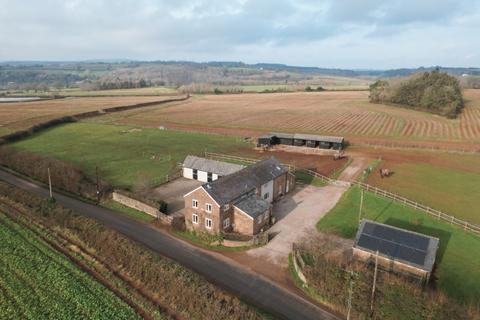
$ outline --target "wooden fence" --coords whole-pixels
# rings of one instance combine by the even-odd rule
[[[325,182],[331,184],[343,186],[355,185],[366,191],[389,199],[401,204],[421,211],[438,219],[460,227],[477,235],[480,235],[480,225],[473,224],[469,222],[462,220],[438,210],[404,197],[382,189],[370,185],[359,181],[348,181],[336,180],[307,169],[302,169],[303,172],[320,179]]]
[[[462,228],[475,234],[480,235],[480,225],[473,224],[469,222],[456,218],[443,212],[420,203],[416,202],[404,197],[382,189],[357,181],[353,181],[352,184],[356,185],[366,191],[371,192],[375,194],[392,200],[396,202],[412,208],[417,209],[434,217],[440,220],[442,220]]]
[[[393,193],[367,184],[359,181],[346,181],[333,179],[309,169],[297,169],[293,166],[287,165],[291,172],[297,171],[305,173],[319,179],[325,183],[340,186],[347,187],[355,185],[364,190],[389,199],[404,205],[421,211],[442,221],[444,221],[462,228],[467,231],[474,233],[472,234],[480,235],[480,225],[473,224],[469,222],[462,220],[438,210]],[[216,158],[231,161],[236,161],[248,163],[254,163],[260,161],[260,159],[245,158],[241,157],[215,153],[205,152],[205,158]]]
[[[248,158],[230,155],[217,153],[209,152],[205,151],[204,153],[204,157],[206,158],[223,160],[228,161],[240,162],[252,164],[256,163],[264,159],[262,159]],[[291,165],[285,164],[282,165],[286,167],[287,167],[289,171],[293,172],[295,171],[295,167]]]

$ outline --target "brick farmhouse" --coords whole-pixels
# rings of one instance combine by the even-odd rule
[[[295,177],[279,161],[272,157],[236,172],[200,186],[184,196],[185,204],[185,221],[187,229],[191,231],[206,232],[215,234],[222,232],[232,232],[250,235],[256,234],[269,225],[272,211],[272,203],[293,189],[295,184]]]

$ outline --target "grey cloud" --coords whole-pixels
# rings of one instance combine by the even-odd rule
[[[101,58],[223,60],[272,61],[306,65],[314,63],[321,66],[325,60],[333,66],[364,67],[362,61],[370,65],[379,48],[388,48],[392,56],[381,63],[406,64],[424,63],[413,52],[406,61],[403,45],[414,46],[428,50],[435,47],[433,40],[440,38],[448,30],[452,32],[462,32],[462,37],[446,39],[465,50],[464,56],[469,57],[469,63],[480,63],[479,57],[471,54],[480,48],[475,42],[478,25],[479,1],[453,0],[392,0],[388,1],[374,0],[234,0],[230,1],[212,0],[179,0],[175,1],[159,0],[70,0],[20,1],[0,0],[0,60],[25,59],[59,59],[63,60]],[[442,53],[431,54],[431,64],[438,64],[437,60],[447,60]],[[319,59],[319,54],[329,58]],[[407,33],[412,35],[408,41]]]

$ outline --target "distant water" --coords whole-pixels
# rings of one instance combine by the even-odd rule
[[[15,102],[32,101],[39,100],[42,98],[38,97],[0,97],[0,102]]]

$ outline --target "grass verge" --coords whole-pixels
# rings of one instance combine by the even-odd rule
[[[208,250],[221,251],[242,251],[254,248],[259,246],[250,246],[230,247],[222,245],[216,245],[212,244],[212,243],[221,239],[220,237],[208,235],[201,235],[196,233],[185,231],[178,231],[174,230],[173,233],[179,237],[190,242]]]
[[[104,207],[115,211],[128,216],[135,219],[145,222],[153,222],[156,218],[150,215],[132,208],[130,208],[119,203],[113,200],[109,200],[104,202],[100,203]]]

